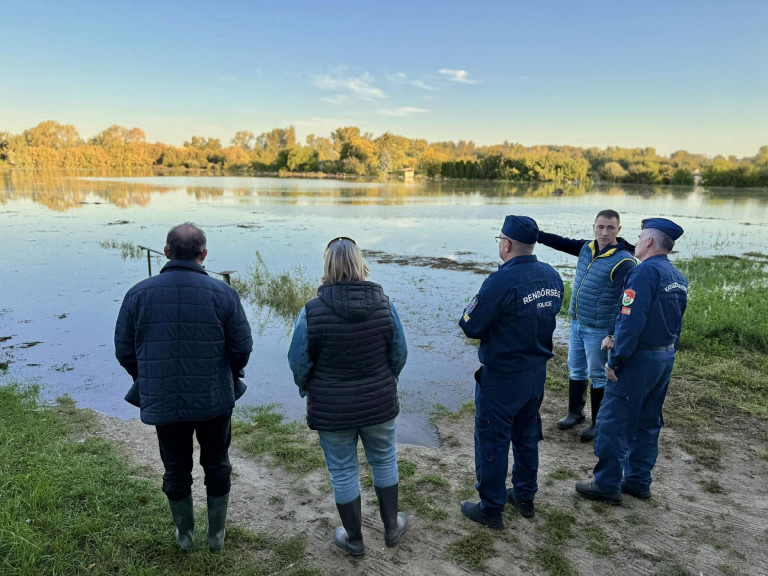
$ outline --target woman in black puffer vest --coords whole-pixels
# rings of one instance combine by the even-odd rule
[[[361,502],[358,473],[357,442],[360,437],[373,473],[374,485],[385,530],[386,546],[396,546],[407,525],[406,515],[398,512],[398,470],[395,446],[395,418],[398,414],[397,379],[406,361],[407,349],[402,326],[396,311],[380,285],[365,280],[369,271],[355,242],[342,236],[331,241],[325,250],[323,284],[318,289],[318,296],[306,304],[297,318],[288,356],[290,366],[301,395],[307,397],[307,421],[310,428],[318,431],[330,475],[336,504],[343,526],[335,529],[334,542],[353,556],[363,556],[364,550],[361,528]]]

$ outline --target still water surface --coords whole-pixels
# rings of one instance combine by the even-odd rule
[[[0,361],[9,361],[9,376],[39,382],[46,396],[71,395],[79,405],[124,418],[138,417],[138,411],[122,400],[131,380],[114,360],[112,340],[115,320],[124,292],[147,275],[146,259],[123,259],[119,251],[101,248],[99,242],[130,242],[161,250],[168,227],[189,220],[203,227],[208,236],[208,269],[246,271],[258,249],[272,273],[303,266],[308,277],[320,280],[323,249],[331,237],[352,236],[366,252],[372,280],[381,283],[398,307],[408,339],[409,359],[400,379],[401,413],[397,441],[429,445],[436,443],[427,418],[438,402],[453,410],[473,398],[473,373],[477,366],[476,349],[462,335],[456,323],[467,300],[475,294],[483,279],[499,263],[494,239],[506,214],[526,214],[536,219],[541,229],[576,238],[589,238],[595,213],[609,207],[622,214],[623,236],[634,243],[644,217],[670,216],[686,230],[674,258],[721,253],[765,252],[768,235],[768,196],[765,192],[676,188],[596,187],[589,191],[567,188],[561,195],[552,184],[536,186],[486,183],[446,183],[385,184],[338,181],[219,177],[144,177],[122,178],[73,177],[30,172],[0,174],[0,239],[6,255],[0,273]],[[300,418],[305,412],[286,361],[292,323],[247,306],[256,339],[246,379],[249,388],[241,404],[277,403],[289,418]],[[568,279],[576,259],[539,245],[536,252],[541,260],[551,263]],[[557,336],[563,341],[566,326],[560,326]],[[163,263],[153,262],[155,273]]]

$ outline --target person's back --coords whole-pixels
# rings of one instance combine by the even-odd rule
[[[504,264],[486,280],[480,292],[487,291],[492,298],[498,294],[499,304],[492,309],[478,309],[473,311],[472,322],[465,322],[467,337],[480,337],[479,358],[480,362],[492,369],[504,372],[513,372],[535,365],[546,363],[552,356],[552,336],[562,301],[563,285],[559,274],[548,264],[538,261],[534,255],[524,255],[515,258]],[[492,315],[492,321],[485,327],[485,315]],[[478,325],[484,327],[478,332]]]
[[[171,260],[159,275],[140,282],[127,293],[118,321],[118,333],[127,335],[134,334],[133,342],[116,341],[119,359],[125,346],[128,356],[134,344],[137,364],[137,379],[141,401],[141,418],[144,423],[156,425],[186,420],[205,420],[232,408],[235,401],[234,384],[231,361],[248,357],[251,345],[245,336],[251,334],[245,316],[238,313],[239,301],[235,290],[219,280],[209,277],[201,266],[193,261]],[[239,340],[231,339],[232,334],[244,334]]]
[[[235,401],[246,389],[237,376],[247,363],[252,349],[251,330],[237,294],[230,286],[209,277],[201,265],[208,254],[205,233],[190,222],[171,228],[166,239],[165,254],[169,260],[159,275],[140,282],[125,295],[115,328],[115,351],[118,361],[134,379],[134,384],[126,397],[127,401],[139,406],[142,422],[156,426],[161,458],[164,464],[163,491],[167,496],[176,528],[176,541],[184,551],[194,547],[194,510],[191,492],[193,460],[193,434],[197,437],[200,448],[200,462],[204,469],[208,511],[208,545],[211,551],[219,551],[224,542],[231,473],[228,452],[231,439],[231,416]]]
[[[390,420],[398,414],[399,409],[394,371],[389,359],[389,351],[392,345],[393,327],[389,301],[380,285],[367,281],[345,281],[323,285],[318,290],[318,296],[306,304],[309,351],[315,365],[309,380],[308,423],[311,429],[340,430],[373,425]]]

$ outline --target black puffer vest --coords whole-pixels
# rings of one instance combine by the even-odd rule
[[[339,431],[376,425],[394,419],[399,413],[396,379],[389,361],[389,353],[392,344],[393,328],[388,298],[379,284],[364,281],[323,284],[318,290],[318,296],[306,304],[309,352],[314,365],[307,388],[307,423],[311,429],[326,431]]]

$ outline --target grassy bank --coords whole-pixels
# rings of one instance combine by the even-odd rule
[[[176,545],[168,505],[157,480],[146,480],[130,467],[119,450],[104,439],[92,436],[93,418],[90,412],[75,409],[73,403],[64,397],[56,407],[43,407],[38,402],[36,388],[24,388],[13,384],[0,387],[0,572],[3,576],[54,574],[201,575],[265,575],[278,572],[295,576],[321,573],[303,564],[305,544],[301,537],[280,540],[234,527],[228,529],[227,542],[221,554],[210,554],[205,543],[206,516],[204,511],[197,516],[196,547],[190,554],[183,554]]]

